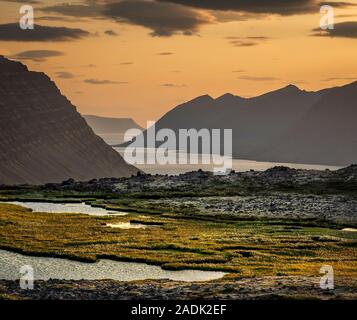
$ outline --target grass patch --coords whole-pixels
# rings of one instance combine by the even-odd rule
[[[77,214],[34,213],[22,207],[8,204],[0,204],[0,248],[26,254],[56,257],[92,262],[102,258],[106,258],[123,261],[133,261],[159,265],[166,269],[194,269],[224,271],[238,274],[242,276],[256,276],[281,274],[294,275],[319,275],[319,269],[324,264],[332,265],[338,275],[357,276],[356,247],[357,237],[356,233],[348,233],[329,227],[301,223],[296,227],[296,221],[284,221],[284,223],[265,219],[259,220],[225,220],[215,219],[207,220],[187,218],[181,213],[166,215],[138,215],[99,217]],[[106,227],[106,223],[132,222],[159,226],[142,230],[129,229],[125,230]]]

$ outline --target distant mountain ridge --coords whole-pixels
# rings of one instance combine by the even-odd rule
[[[138,125],[132,118],[121,118],[107,117],[92,115],[83,115],[83,116],[87,122],[91,127],[97,134],[114,133],[124,133],[125,131],[133,128],[142,130],[143,128]]]
[[[308,111],[303,117],[296,121],[276,143],[273,152],[268,150],[262,156],[272,160],[277,159],[279,154],[284,154],[284,159],[290,162],[298,162],[306,161],[309,163],[327,163],[343,165],[353,164],[357,163],[357,81],[350,84],[340,87],[325,90],[320,98]]]
[[[26,66],[18,62],[12,61],[0,55],[0,126],[1,130],[0,139],[0,184],[41,184],[49,182],[59,182],[71,178],[82,181],[97,178],[130,176],[139,170],[125,162],[122,157],[94,133],[67,98],[63,96],[52,80],[45,73],[29,71]]]
[[[137,129],[142,131],[144,129],[138,125],[133,119],[129,118],[119,118],[107,117],[92,115],[83,115],[83,116],[88,124],[93,130],[96,134],[103,138],[108,144],[113,145],[118,144],[124,142],[124,136],[127,130],[132,129]]]
[[[352,163],[357,163],[357,125],[353,125],[354,120],[357,119],[357,81],[348,85],[311,92],[300,89],[292,84],[280,89],[252,98],[245,98],[228,94],[214,99],[208,95],[201,96],[174,108],[157,121],[155,129],[170,128],[176,132],[180,129],[200,129],[204,128],[213,129],[233,129],[233,153],[235,158],[254,160],[339,165],[348,165]]]

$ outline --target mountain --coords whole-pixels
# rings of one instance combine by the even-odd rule
[[[233,135],[233,154],[235,158],[254,160],[305,163],[315,163],[337,165],[347,165],[357,161],[357,150],[356,146],[357,126],[353,124],[357,114],[357,82],[349,85],[312,92],[302,90],[292,84],[274,91],[252,98],[247,98],[226,94],[216,99],[206,95],[180,105],[165,114],[156,124],[156,129],[169,128],[173,130],[178,134],[178,129],[232,129]]]
[[[18,62],[12,61],[0,55],[0,126],[1,130],[0,139],[0,184],[41,184],[49,182],[59,182],[71,178],[78,180],[88,180],[94,178],[130,176],[138,171],[135,167],[128,165],[123,158],[94,133],[67,98],[63,96],[55,84],[45,73],[29,71],[26,66]]]
[[[308,111],[301,119],[297,120],[295,124],[278,140],[273,148],[262,155],[266,159],[274,161],[282,155],[284,156],[284,161],[291,162],[298,162],[332,164],[344,166],[353,163],[357,163],[357,127],[356,123],[357,115],[357,80],[356,82],[340,87],[330,89],[325,91],[323,95]]]
[[[104,117],[92,115],[85,115],[83,116],[88,124],[93,130],[99,136],[110,145],[119,144],[124,142],[124,135],[127,130],[132,129],[136,129],[143,130],[133,119],[129,118],[114,118]]]

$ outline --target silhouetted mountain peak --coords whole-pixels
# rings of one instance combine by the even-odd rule
[[[269,92],[255,98],[272,97],[276,98],[281,97],[289,97],[298,95],[307,91],[301,90],[296,86],[291,84],[273,91]],[[254,98],[253,98],[251,99],[256,99]]]
[[[203,95],[193,99],[194,100],[188,101],[191,103],[200,103],[211,102],[215,100],[209,95],[207,94],[205,95]]]
[[[294,91],[298,90],[296,91],[301,91],[300,88],[299,89],[296,85],[290,84],[286,86],[285,89],[288,90],[296,90]]]
[[[282,88],[275,91],[275,92],[279,92],[294,93],[302,92],[304,90],[299,89],[296,85],[290,84]]]
[[[238,101],[239,100],[245,100],[245,99],[239,96],[236,96],[230,93],[227,93],[221,96],[214,100],[219,103],[233,103]]]
[[[0,68],[2,73],[12,72],[23,71],[28,71],[28,69],[26,66],[19,62],[7,59],[5,56],[1,55],[0,56]]]
[[[223,94],[224,95],[218,97],[216,100],[217,102],[217,100],[226,99],[235,98],[236,96],[230,93],[227,93]]]

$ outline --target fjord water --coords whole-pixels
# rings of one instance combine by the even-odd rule
[[[342,167],[336,166],[309,164],[286,163],[257,161],[238,159],[232,159],[232,169],[238,172],[243,172],[251,170],[259,171],[263,171],[276,166],[285,166],[291,168],[298,169],[319,170],[323,170],[327,169],[332,170],[337,170]],[[177,175],[192,171],[196,171],[199,169],[206,171],[213,171],[214,166],[215,167],[219,168],[219,165],[207,164],[198,163],[200,164],[167,164],[163,165],[157,164],[135,164],[136,167],[150,174],[160,174]],[[170,150],[169,153],[178,159],[178,153],[189,159],[186,152],[177,150]],[[155,149],[150,149],[138,148],[137,150],[138,154],[150,153],[151,155],[155,155]],[[113,148],[124,157],[125,148],[117,148]],[[202,159],[209,159],[210,155],[202,155]],[[201,155],[199,155],[200,160]]]
[[[121,281],[129,281],[151,279],[169,279],[175,281],[184,281],[188,282],[195,281],[207,281],[221,278],[226,274],[222,272],[191,270],[169,271],[163,269],[157,266],[150,265],[143,263],[123,262],[108,260],[104,259],[94,263],[88,263],[73,261],[65,259],[27,256],[2,250],[0,250],[0,279],[9,280],[16,280],[20,278],[20,268],[23,266],[31,266],[34,271],[34,280],[60,279],[65,280],[96,280],[109,279]]]

